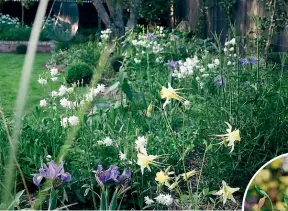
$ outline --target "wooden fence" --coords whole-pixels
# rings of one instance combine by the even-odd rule
[[[245,35],[251,30],[255,29],[255,25],[251,17],[256,16],[264,16],[264,4],[256,0],[239,0],[233,5],[232,12],[232,23],[234,23],[237,35]],[[229,27],[227,23],[226,18],[225,11],[222,10],[219,4],[218,5],[219,0],[208,0],[206,18],[206,33],[207,37],[211,37],[213,32],[221,36],[221,41],[224,42],[227,36],[228,29]],[[178,5],[177,10],[175,13],[176,19],[177,21],[184,20],[188,21],[193,31],[198,25],[201,13],[200,4],[200,0],[175,0]],[[288,26],[282,31],[277,33],[274,37],[272,43],[276,51],[288,51]]]

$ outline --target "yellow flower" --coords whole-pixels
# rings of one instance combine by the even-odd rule
[[[183,180],[185,180],[185,181],[189,179],[191,177],[198,173],[196,170],[193,170],[188,172],[181,174],[182,178],[183,176]]]
[[[149,155],[145,155],[140,153],[139,152],[137,156],[138,158],[137,164],[141,167],[141,171],[143,175],[144,171],[145,168],[147,168],[150,172],[151,170],[149,166],[149,164],[155,164],[154,160],[159,157],[157,156]]]
[[[231,187],[227,185],[225,181],[222,181],[222,185],[223,185],[221,189],[213,195],[217,195],[222,196],[223,204],[225,204],[227,200],[232,200],[235,204],[236,202],[236,201],[234,197],[233,198],[233,193],[239,190],[241,188],[231,188]]]
[[[283,184],[288,185],[288,176],[280,176],[279,179]]]
[[[262,170],[256,175],[255,179],[254,179],[257,184],[259,184],[263,182],[264,181],[268,181],[271,177],[271,173],[269,169],[264,169]]]
[[[169,100],[173,99],[177,100],[183,103],[185,100],[185,98],[184,98],[179,95],[179,91],[177,91],[181,89],[176,89],[172,88],[170,83],[168,83],[168,88],[167,88],[163,86],[162,87],[161,91],[160,92],[161,99],[166,99],[165,103],[163,105],[163,109],[165,109],[166,105],[170,103],[171,101]]]
[[[154,179],[162,185],[165,184],[168,184],[169,177],[165,172],[161,171],[156,173],[156,178]]]
[[[277,210],[286,210],[285,207],[285,206],[284,202],[278,201],[276,202],[276,206],[275,206]]]
[[[146,116],[149,117],[150,117],[152,113],[153,107],[152,103],[150,103],[147,109],[147,111]]]
[[[226,129],[227,133],[227,134],[220,135],[216,135],[217,137],[221,137],[223,138],[223,142],[229,142],[228,145],[228,147],[232,147],[231,148],[230,154],[234,149],[235,141],[241,141],[240,132],[241,131],[237,130],[232,131],[232,127],[228,122],[224,122],[227,124],[228,128]]]

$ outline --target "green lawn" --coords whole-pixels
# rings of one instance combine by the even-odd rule
[[[12,54],[4,53],[0,53],[0,105],[3,109],[6,115],[11,115],[13,111],[17,95],[21,74],[21,72],[25,56],[25,55]],[[47,96],[47,92],[42,89],[37,82],[39,74],[43,73],[43,70],[45,70],[45,62],[50,58],[50,54],[37,54],[36,57],[32,76],[30,84],[28,99],[26,103],[26,112],[28,108],[32,108],[39,104],[39,101]]]

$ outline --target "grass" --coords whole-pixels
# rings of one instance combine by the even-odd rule
[[[7,53],[0,53],[0,70],[1,74],[0,83],[0,104],[6,114],[7,115],[11,115],[13,112],[15,102],[17,95],[20,80],[21,76],[21,72],[25,56],[26,55],[22,55]],[[48,94],[42,90],[39,86],[37,81],[40,73],[41,75],[45,69],[45,62],[50,58],[51,54],[37,54],[36,57],[30,86],[28,99],[26,105],[26,112],[30,108],[34,106],[39,104],[39,100],[43,99]]]

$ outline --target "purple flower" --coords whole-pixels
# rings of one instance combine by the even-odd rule
[[[249,64],[249,63],[248,59],[244,58],[240,58],[239,62],[240,62],[241,65],[245,65]]]
[[[132,174],[131,170],[127,169],[124,169],[124,170],[121,175],[117,178],[116,184],[118,185],[122,185],[126,184],[131,180],[131,176]]]
[[[158,37],[155,35],[156,34],[150,33],[149,32],[144,35],[149,39],[154,39]]]
[[[176,69],[179,65],[179,62],[177,61],[168,60],[167,65],[168,63],[168,65],[172,70]]]
[[[172,34],[171,33],[170,38],[172,41],[176,41],[179,40],[179,36]]]
[[[223,76],[219,75],[215,78],[216,86],[221,87],[225,82],[225,78]]]
[[[118,170],[118,166],[114,165],[111,165],[108,170],[103,171],[103,169],[102,165],[98,165],[97,171],[92,171],[95,175],[97,183],[101,186],[110,182],[117,182],[117,179],[119,175],[120,174]]]
[[[251,64],[255,64],[256,66],[257,62],[257,59],[254,57],[250,57],[249,60]]]
[[[71,180],[71,176],[70,173],[64,171],[64,164],[62,160],[59,165],[55,164],[55,163],[53,160],[48,163],[48,167],[46,164],[43,164],[43,167],[39,169],[39,173],[37,174],[33,177],[33,181],[35,185],[39,186],[39,185],[43,179],[44,178],[54,180],[60,180],[64,182],[68,182]]]

